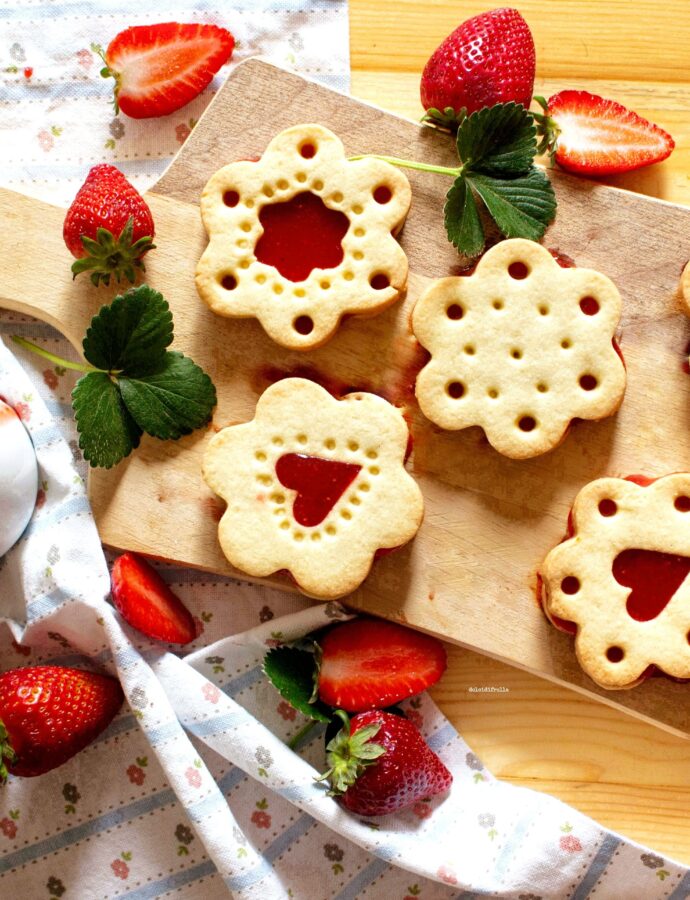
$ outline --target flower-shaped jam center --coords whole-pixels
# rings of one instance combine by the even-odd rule
[[[255,246],[255,256],[258,261],[274,267],[286,278],[293,282],[305,280],[314,268],[326,269],[336,267],[343,261],[344,253],[341,242],[350,225],[349,219],[344,213],[330,208],[315,194],[305,191],[286,201],[265,205],[258,216],[264,232]]]

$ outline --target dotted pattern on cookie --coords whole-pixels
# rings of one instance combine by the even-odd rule
[[[547,556],[541,570],[544,587],[544,607],[547,615],[575,623],[577,627],[575,649],[582,668],[595,682],[607,689],[631,688],[638,684],[647,668],[653,664],[672,677],[690,679],[690,579],[685,579],[662,611],[652,619],[638,621],[627,611],[631,588],[618,582],[613,573],[614,560],[625,550],[641,550],[690,557],[690,473],[666,475],[645,487],[620,478],[601,478],[587,485],[577,496],[573,509],[574,536],[555,547]]]
[[[196,268],[197,292],[215,313],[230,317],[256,317],[273,340],[285,347],[306,350],[322,345],[335,333],[343,314],[371,314],[381,311],[398,299],[407,284],[408,260],[394,236],[401,228],[410,205],[411,191],[406,176],[387,162],[371,159],[348,161],[339,137],[320,125],[306,124],[290,128],[273,138],[259,162],[238,161],[222,168],[211,177],[202,193],[200,205],[209,243]],[[260,217],[263,210],[306,193],[319,197],[325,206],[344,215],[346,230],[341,240],[342,261],[328,268],[314,268],[298,282],[288,279],[274,266],[257,260],[256,249],[264,232]]]
[[[409,432],[401,411],[377,395],[356,392],[338,400],[319,385],[301,378],[288,378],[269,387],[258,401],[254,421],[225,428],[212,438],[203,460],[203,477],[210,488],[228,502],[219,526],[219,540],[224,554],[233,566],[251,575],[261,578],[288,569],[304,592],[320,599],[333,599],[355,590],[368,574],[377,549],[400,546],[412,538],[421,524],[423,505],[421,491],[404,467]],[[277,462],[292,454],[360,467],[318,523],[310,527],[297,520],[294,507],[300,492],[280,481]]]
[[[621,298],[614,284],[604,275],[592,270],[560,267],[548,251],[534,242],[518,239],[500,242],[483,256],[472,276],[443,278],[433,283],[415,304],[412,322],[414,334],[432,356],[417,378],[416,393],[422,411],[435,424],[451,431],[479,424],[494,448],[508,457],[525,458],[538,455],[555,447],[563,438],[572,418],[599,419],[614,413],[622,401],[625,388],[625,368],[612,343],[621,312]]]

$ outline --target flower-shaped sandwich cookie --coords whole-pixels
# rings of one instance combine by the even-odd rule
[[[532,241],[516,239],[498,243],[481,258],[472,276],[444,278],[434,282],[415,305],[412,323],[416,337],[432,356],[417,378],[416,393],[421,409],[430,420],[444,429],[455,430],[479,424],[496,450],[514,459],[540,455],[559,444],[573,418],[600,419],[613,413],[621,403],[625,387],[625,368],[612,342],[621,312],[621,297],[609,278],[593,270],[561,267],[547,250]]]
[[[410,205],[411,191],[407,178],[390,164],[371,158],[349,161],[337,136],[320,125],[306,124],[292,127],[275,136],[258,162],[242,161],[225,166],[211,177],[201,195],[201,213],[210,241],[196,268],[197,292],[216,314],[231,317],[256,317],[273,340],[286,347],[305,350],[322,345],[335,333],[343,314],[373,315],[395,302],[405,288],[408,269],[407,258],[393,235],[401,228]]]
[[[254,421],[224,428],[212,440],[203,459],[203,479],[228,505],[219,525],[219,540],[224,554],[233,566],[257,578],[288,569],[304,593],[323,599],[336,598],[355,590],[367,576],[377,550],[396,547],[410,540],[418,530],[424,512],[421,491],[404,466],[409,433],[401,412],[382,398],[371,393],[354,393],[337,400],[321,386],[305,379],[289,378],[270,386],[258,400]]]
[[[559,627],[572,622],[577,630],[575,648],[580,665],[595,682],[608,689],[634,688],[654,666],[673,677],[690,679],[690,580],[686,577],[690,572],[690,473],[668,475],[653,482],[615,478],[600,478],[582,489],[575,500],[569,538],[548,553],[541,571],[546,615]]]

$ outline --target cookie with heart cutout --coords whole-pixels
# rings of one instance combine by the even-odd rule
[[[220,545],[231,565],[250,575],[261,578],[287,569],[305,594],[321,599],[335,599],[355,590],[366,577],[378,550],[398,547],[413,538],[422,522],[423,504],[420,488],[404,467],[409,437],[407,425],[401,411],[379,396],[369,393],[352,393],[337,399],[316,383],[302,378],[289,378],[276,382],[260,396],[253,421],[226,427],[211,439],[203,460],[203,477],[211,489],[228,503],[218,529]]]
[[[499,453],[518,460],[549,452],[563,440],[572,419],[600,419],[614,413],[622,402],[626,378],[624,363],[613,342],[621,311],[621,298],[614,284],[604,275],[591,269],[561,267],[546,249],[532,241],[513,239],[498,243],[483,256],[470,276],[443,278],[432,283],[413,308],[412,326],[415,336],[432,357],[416,379],[416,395],[424,415],[443,429],[458,430],[477,425],[482,427],[490,443]]]
[[[540,571],[544,613],[558,627],[575,633],[576,656],[584,671],[599,685],[610,690],[636,687],[655,668],[676,679],[690,679],[690,545],[690,473],[678,473],[652,480],[639,477],[598,479],[581,490],[574,503],[567,538],[547,555]]]
[[[395,236],[402,226],[410,206],[411,190],[406,176],[390,164],[374,158],[347,160],[340,138],[319,124],[305,124],[292,127],[274,136],[259,161],[238,161],[215,172],[201,193],[201,215],[210,240],[196,269],[196,287],[201,298],[214,312],[227,317],[256,317],[273,340],[290,349],[307,350],[320,346],[333,336],[344,314],[375,315],[396,301],[406,288],[408,261]]]

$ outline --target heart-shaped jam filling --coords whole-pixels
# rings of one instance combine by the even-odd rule
[[[344,255],[341,241],[349,227],[349,219],[344,213],[328,208],[319,196],[308,192],[302,192],[289,200],[264,206],[259,216],[264,232],[255,246],[255,255],[258,261],[274,267],[286,278],[294,282],[303,281],[315,268],[326,269],[337,266],[342,262]]]
[[[657,617],[664,609],[680,587],[690,571],[690,558],[661,552],[639,549],[629,549],[618,554],[613,563],[612,570],[614,577],[618,583],[632,589],[626,604],[627,613],[637,621],[650,621]]]
[[[297,492],[293,507],[293,517],[300,524],[306,527],[316,526],[322,522],[361,470],[360,465],[331,460],[295,453],[289,453],[280,457],[276,464],[276,473],[281,485]]]

